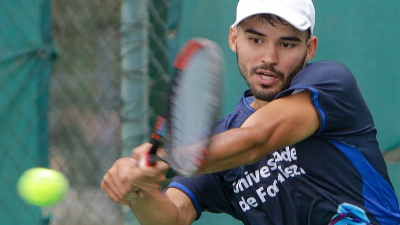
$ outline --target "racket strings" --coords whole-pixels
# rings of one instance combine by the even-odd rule
[[[221,68],[219,67],[221,59],[218,52],[213,51],[213,49],[205,49],[203,48],[193,55],[186,67],[176,79],[171,98],[169,131],[170,141],[166,148],[170,157],[172,157],[174,162],[171,166],[190,174],[197,171],[199,164],[204,158],[204,149],[208,148],[209,141],[208,139],[212,134],[215,117],[219,105],[220,83],[220,79]]]

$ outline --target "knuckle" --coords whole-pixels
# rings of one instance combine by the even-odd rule
[[[103,181],[107,180],[107,179],[109,176],[109,172],[105,173],[103,177]]]
[[[120,176],[120,180],[122,184],[124,184],[129,182],[129,178],[126,176]]]
[[[119,191],[117,195],[116,193],[116,197],[118,198],[115,198],[119,201],[121,201],[124,197],[124,195],[120,192]]]
[[[128,193],[128,191],[124,189],[120,191],[121,197],[124,198]]]
[[[118,163],[117,161],[114,165],[114,166],[111,167],[105,175],[106,176],[111,176],[111,175],[116,173],[117,169],[117,163]]]
[[[109,196],[109,197],[112,201],[117,202],[119,201],[117,197],[118,196]]]
[[[100,187],[104,190],[105,189],[105,185],[106,185],[104,181],[105,180],[103,180],[100,185]]]

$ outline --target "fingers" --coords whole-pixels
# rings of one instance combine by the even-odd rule
[[[153,145],[150,143],[144,143],[140,145],[132,150],[132,152],[131,156],[137,160],[139,160],[142,156],[145,153],[149,152],[151,148]],[[163,157],[167,156],[167,154],[163,149],[159,148],[157,151],[157,155]]]
[[[130,182],[129,177],[130,169],[137,165],[136,159],[128,158],[122,158],[117,160],[114,164],[104,176],[101,185],[102,188],[109,197],[114,201],[118,203],[124,204],[128,204],[132,199],[132,192],[134,195],[136,191],[140,190]]]
[[[139,187],[141,190],[146,191],[151,191],[151,189],[158,189],[160,188],[160,184],[164,182],[166,179],[166,173],[168,170],[169,166],[165,162],[158,160],[154,165],[150,165],[147,163],[142,163],[146,161],[147,153],[146,154],[142,154],[140,161],[142,161],[138,166],[133,172],[132,175],[134,178],[132,182],[135,186]]]
[[[144,143],[140,145],[139,146],[132,150],[132,152],[131,156],[137,160],[141,160],[140,159],[142,155],[143,154],[149,152],[152,146],[152,144],[150,143]]]
[[[132,202],[137,200],[137,197],[135,198],[129,195],[126,196],[126,197],[122,195],[117,191],[116,193],[116,187],[111,184],[113,183],[107,183],[107,182],[103,180],[101,184],[101,186],[104,191],[109,197],[112,200],[117,203],[128,205]]]
[[[148,156],[149,152],[153,145],[150,143],[143,143],[143,144],[139,146],[132,150],[132,157],[136,159],[139,163],[139,166],[141,170],[141,174],[138,174],[138,179],[144,178],[145,179],[150,179],[151,181],[160,183],[165,181],[165,175],[169,168],[168,164],[160,160],[156,161],[156,163],[155,164],[150,166],[148,162]],[[157,154],[162,157],[164,157],[168,154],[162,149],[158,149]]]
[[[118,170],[116,171],[117,175],[118,176],[113,176],[112,179],[117,188],[123,191],[124,196],[125,195],[130,192],[138,188],[132,184],[130,180],[129,174],[130,174],[132,169],[138,166],[137,160],[136,160],[132,158],[126,158],[126,162],[127,164],[128,165],[124,164],[118,166]]]
[[[146,163],[139,163],[139,166],[142,173],[143,178],[152,180],[155,182],[161,182],[165,181],[165,174],[168,170],[169,169],[169,165],[163,161],[159,160],[153,165],[148,166],[148,164]],[[143,154],[140,160],[145,162],[146,154]]]
[[[123,204],[130,204],[135,202],[147,192],[155,191],[155,190],[159,191],[161,183],[166,180],[165,173],[168,169],[168,165],[161,161],[157,162],[154,167],[145,167],[143,168],[139,167],[136,159],[130,157],[126,157],[117,160],[104,176],[101,185],[101,187],[110,198],[115,202]]]

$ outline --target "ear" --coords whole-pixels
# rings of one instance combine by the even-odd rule
[[[236,53],[236,44],[237,38],[238,28],[230,28],[230,31],[228,39],[229,45],[232,51]]]
[[[306,61],[310,61],[314,56],[315,55],[318,43],[318,40],[316,36],[313,36],[309,38],[307,42],[307,50]]]

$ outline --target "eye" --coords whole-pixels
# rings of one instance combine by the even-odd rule
[[[257,43],[255,44],[261,43],[261,39],[257,38],[250,38],[250,40],[251,40],[255,43]]]
[[[288,43],[282,43],[281,45],[283,46],[281,47],[288,48],[294,47],[294,44]]]

